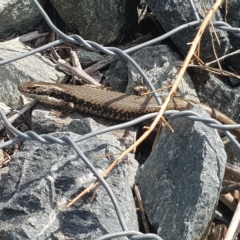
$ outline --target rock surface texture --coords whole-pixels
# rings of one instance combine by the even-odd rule
[[[181,62],[179,56],[174,52],[166,45],[160,44],[162,45],[151,46],[141,49],[133,54],[132,57],[145,72],[151,81],[155,89],[163,88],[169,85],[174,83],[174,77],[178,69]],[[178,88],[178,92],[181,97],[193,100],[198,101],[197,95],[190,77],[187,72],[182,79],[181,83]],[[142,85],[141,80],[143,81],[139,73],[129,62],[128,67],[128,82],[127,93],[133,94],[131,87],[135,84],[138,85]],[[170,89],[164,89],[160,91],[161,96],[167,96]]]
[[[11,161],[8,174],[2,174],[0,185],[0,240],[19,239],[37,239],[41,240],[46,239],[94,239],[105,234],[117,232],[122,230],[112,203],[105,189],[101,185],[96,191],[94,195],[88,195],[84,197],[70,208],[66,208],[65,205],[69,199],[74,197],[95,180],[93,175],[76,153],[70,146],[62,146],[57,144],[49,145],[44,145],[35,141],[25,143],[21,151],[15,155]],[[119,203],[123,215],[129,229],[134,230],[138,230],[138,226],[134,200],[133,200],[131,188],[133,186],[138,165],[130,153],[126,159],[132,162],[125,161],[120,164],[107,179],[108,184],[114,193]],[[82,152],[88,157],[99,173],[102,173],[108,166],[113,161],[114,157],[98,157],[122,151],[122,148],[114,137],[110,134],[104,134],[78,144]],[[72,138],[80,137],[79,135],[68,133],[54,133],[55,137],[63,135]]]
[[[55,70],[55,64],[48,59],[41,56],[39,52],[37,54],[30,56],[24,58],[17,61],[12,62],[8,64],[0,66],[0,101],[2,101],[9,106],[14,107],[19,103],[19,93],[17,89],[20,84],[31,81],[52,81],[63,80],[65,77],[65,73]],[[1,51],[0,60],[3,60],[15,57],[22,54],[27,52],[32,49],[22,43],[17,40],[19,39],[13,39],[13,40],[0,43],[0,47]]]
[[[133,29],[133,27],[137,25],[137,13],[136,9],[138,2],[137,0],[127,1],[118,0],[110,1],[106,0],[96,1],[92,0],[88,1],[81,1],[77,0],[69,1],[62,0],[54,1],[56,0],[51,0],[51,2],[65,23],[71,31],[77,30],[82,37],[87,40],[92,40],[97,42],[100,44],[108,44],[116,40],[119,40],[122,35],[126,34]]]
[[[146,161],[140,173],[139,182],[139,187],[141,194],[143,203],[148,219],[159,236],[166,240],[179,239],[191,240],[192,239],[203,239],[204,235],[208,233],[208,227],[213,217],[213,213],[217,203],[225,168],[226,156],[222,142],[216,130],[210,129],[201,123],[178,118],[169,122],[175,131],[173,134],[168,128],[164,128],[158,140],[158,143],[154,151]],[[199,106],[192,109],[202,116],[208,116]]]
[[[188,0],[184,0],[180,1],[172,0],[161,1],[155,0],[146,0],[146,2],[165,30],[167,32],[179,26],[196,20],[189,4]],[[185,57],[188,52],[189,47],[186,43],[192,42],[195,36],[197,26],[187,28],[172,35],[171,38],[178,49]],[[209,40],[211,37],[208,30],[204,35],[205,35],[201,41],[201,55],[205,61],[216,59],[215,58],[211,41]],[[221,45],[218,44],[216,40],[214,40],[215,45],[214,46],[216,50],[218,56],[226,55],[230,48],[230,44],[225,31],[216,30],[219,39],[221,43]],[[209,0],[203,4],[207,4],[203,7],[200,2],[194,2],[198,13],[200,17],[204,17],[203,12],[205,6],[209,9],[213,5],[215,1]],[[223,21],[219,11],[213,16],[213,20],[218,21]]]
[[[220,77],[212,74],[206,71],[198,70],[194,69],[194,83],[197,94],[201,102],[207,102],[210,106],[218,109],[225,114],[233,119],[234,121],[239,122],[240,120],[240,110],[239,106],[240,96],[240,86],[235,87],[231,87],[223,82]],[[240,82],[239,79],[236,80]]]
[[[33,2],[30,0],[1,0],[0,3],[0,17],[1,21],[0,28],[0,39],[8,38],[9,37],[14,34],[16,36],[21,33],[26,33],[27,31],[32,29],[36,23],[41,22],[39,21],[43,18]],[[39,3],[43,6],[45,5],[46,1],[47,0],[39,0]]]

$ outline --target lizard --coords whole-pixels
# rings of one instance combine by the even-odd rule
[[[109,90],[91,87],[56,83],[44,82],[30,82],[19,86],[19,91],[31,98],[38,100],[47,104],[62,108],[63,109],[75,110],[116,120],[128,121],[145,114],[159,111],[159,107],[156,102],[153,96],[145,96],[129,95],[127,94]],[[182,110],[190,103],[199,105],[213,118],[224,124],[237,124],[236,122],[218,110],[202,103],[197,103],[193,101],[175,97],[172,97],[166,109],[167,110]],[[233,131],[239,140],[240,138],[240,129],[237,129]]]

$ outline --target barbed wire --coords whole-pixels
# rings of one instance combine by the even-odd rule
[[[162,240],[162,238],[155,234],[146,234],[136,231],[129,231],[117,201],[111,189],[103,177],[99,174],[90,161],[79,148],[75,143],[82,141],[100,134],[106,133],[115,130],[132,126],[144,121],[155,117],[158,113],[150,113],[130,121],[89,133],[74,139],[64,136],[57,138],[47,134],[38,135],[33,131],[21,132],[12,125],[8,120],[2,109],[0,107],[0,115],[6,127],[17,136],[10,140],[0,144],[0,149],[7,147],[24,139],[30,141],[36,140],[44,144],[54,144],[69,145],[76,151],[79,156],[97,178],[106,190],[113,204],[120,224],[124,232],[122,232],[107,234],[97,239],[100,240],[109,239],[124,236],[134,239],[155,239]],[[57,40],[18,56],[0,61],[0,66],[24,58],[52,47],[66,42],[70,42],[74,44],[79,44],[92,51],[102,52],[108,55],[118,58],[123,58],[133,65],[140,74],[144,78],[144,82],[148,85],[149,89],[153,91],[155,90],[148,77],[140,67],[128,54],[136,51],[144,47],[155,44],[169,37],[178,32],[190,27],[201,25],[201,20],[198,14],[195,6],[192,0],[188,0],[191,7],[191,9],[196,20],[182,25],[170,31],[159,37],[131,48],[124,50],[112,47],[104,47],[97,43],[92,41],[86,41],[80,36],[75,34],[68,36],[58,29],[51,21],[37,0],[32,0],[37,7],[44,18],[48,25],[61,39]],[[227,130],[232,130],[240,128],[240,124],[232,125],[224,125],[212,118],[202,117],[198,114],[192,111],[186,110],[183,111],[169,110],[163,115],[168,119],[172,119],[182,117],[195,121],[200,121],[209,127],[219,129],[232,141],[240,152],[240,145],[233,135]],[[222,21],[214,21],[213,26],[221,30],[230,32],[240,38],[240,28],[234,28]],[[161,100],[158,94],[155,91],[154,96],[158,104],[161,105]]]

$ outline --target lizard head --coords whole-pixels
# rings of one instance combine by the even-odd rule
[[[62,91],[62,89],[55,85],[51,83],[43,82],[29,82],[24,84],[23,84],[18,87],[18,90],[22,93],[27,95],[29,94],[46,95],[50,95],[48,94],[54,91]]]

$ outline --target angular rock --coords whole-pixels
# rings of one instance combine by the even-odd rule
[[[171,81],[178,69],[180,64],[180,57],[174,52],[166,45],[157,45],[143,48],[137,51],[133,54],[131,56],[144,71],[149,78],[155,89],[159,88],[164,87],[168,84],[171,84],[175,81]],[[114,90],[125,92],[129,94],[135,94],[133,90],[133,86],[139,86],[146,85],[142,77],[132,64],[126,62],[122,60],[119,60],[116,65],[112,64],[112,68],[106,72],[106,83]],[[199,102],[194,86],[190,77],[186,72],[182,81],[178,88],[180,96],[194,101]],[[160,96],[166,96],[170,90],[166,89],[159,92]]]
[[[0,107],[4,112],[6,115],[10,113],[11,112],[11,108],[5,104],[1,102],[0,103]]]
[[[105,189],[101,186],[96,189],[96,195],[91,194],[84,197],[69,208],[66,208],[65,205],[69,199],[74,197],[78,194],[95,179],[93,175],[76,153],[70,146],[64,146],[56,144],[50,145],[43,145],[36,141],[26,141],[20,152],[13,157],[9,165],[9,172],[6,180],[0,183],[0,227],[1,239],[94,239],[107,233],[112,233],[122,231],[113,205]],[[113,171],[107,179],[108,184],[113,191],[119,203],[123,215],[129,229],[134,230],[138,229],[137,217],[133,198],[131,188],[133,186],[138,165],[131,153],[125,160],[131,161],[131,164],[126,161],[121,162]],[[77,144],[81,150],[90,160],[98,172],[102,173],[113,161],[115,157],[105,155],[119,153],[123,149],[111,134],[104,134]],[[80,136],[72,133],[54,133],[55,137],[63,136],[68,136],[73,139]]]
[[[63,80],[66,75],[62,72],[56,70],[54,65],[49,59],[42,57],[40,53],[29,56],[19,60],[0,66],[0,100],[6,104],[12,107],[16,107],[19,102],[19,93],[17,89],[20,84],[31,81],[52,81]],[[0,60],[3,60],[15,57],[23,53],[27,52],[32,49],[17,40],[18,39],[14,39],[6,42],[1,42],[0,45],[1,51]]]
[[[235,28],[239,28],[240,26],[240,2],[237,0],[231,0],[227,5],[227,10],[226,9],[226,4],[223,4],[222,15],[225,16],[226,12],[227,11],[226,19],[227,23],[233,27]],[[234,35],[233,33],[229,32],[228,35],[230,42],[232,46],[231,52],[233,52],[237,50],[239,50],[240,40],[239,36]],[[234,55],[229,58],[228,59],[233,66],[238,70],[240,70],[239,61],[240,61],[240,57],[239,53],[235,55]]]
[[[117,40],[128,34],[137,24],[137,6],[138,0],[126,1],[117,0],[110,2],[108,0],[98,1],[93,0],[85,2],[86,1],[72,0],[71,2],[63,0],[51,0],[51,2],[56,9],[61,18],[65,23],[71,31],[78,31],[81,36],[82,37],[87,40],[92,40],[105,45]]]
[[[240,156],[239,151],[233,143],[226,137],[223,142],[224,142],[225,149],[227,156],[227,162],[235,165],[240,166]]]
[[[165,30],[167,32],[179,26],[196,20],[189,4],[188,0],[184,0],[180,1],[172,0],[161,1],[155,0],[146,0],[146,2]],[[184,56],[188,53],[189,49],[187,43],[192,42],[197,32],[197,26],[191,27],[178,32],[172,35],[171,38],[178,49]],[[208,28],[204,34],[203,38],[201,40],[201,53],[200,57],[206,62],[215,59],[210,35]],[[221,43],[220,46],[214,36],[214,45],[218,56],[222,56],[226,54],[230,48],[230,44],[226,32],[215,29],[218,37]],[[195,1],[194,3],[196,7],[198,13],[202,18],[206,17],[203,14],[203,7],[201,2]],[[204,3],[207,10],[211,8],[215,2],[214,0],[209,0]],[[218,21],[223,21],[223,20],[218,10],[214,16],[213,15],[213,20]]]
[[[110,65],[110,69],[105,72],[106,79],[104,80],[106,84],[111,87],[112,90],[116,91],[125,92],[128,82],[128,75],[127,64],[125,61],[121,60],[117,61],[116,63],[116,61]]]
[[[78,57],[81,64],[82,68],[86,68],[95,63],[103,59],[104,57],[98,53],[96,52],[87,51],[82,49],[78,49],[80,50],[76,50],[77,57]]]
[[[99,130],[107,127],[116,124],[116,121],[105,119],[95,116],[94,117],[94,121],[91,117],[86,117],[86,114],[80,113],[82,114],[76,112],[72,113],[67,116],[60,118],[55,116],[53,112],[38,107],[38,109],[33,110],[32,114],[31,129],[38,134],[43,134],[52,133],[56,131],[61,132],[71,131],[72,132],[83,135],[87,133]],[[111,134],[115,136],[121,143],[123,146],[128,147],[133,144],[136,140],[136,132],[137,128],[132,127],[127,129],[120,129],[112,131],[111,130]]]
[[[239,106],[240,96],[240,86],[233,88],[224,83],[217,75],[214,75],[205,71],[194,69],[193,71],[194,81],[194,85],[198,96],[201,102],[207,103],[211,106],[219,110],[224,113],[238,123],[240,120],[240,110]]]
[[[0,5],[0,17],[1,21],[0,28],[0,39],[4,39],[9,37],[14,34],[16,35],[21,33],[25,33],[29,30],[31,30],[34,26],[36,24],[43,18],[34,3],[30,0],[1,0]],[[47,0],[39,0],[38,2],[43,6],[45,5],[46,1]]]
[[[209,128],[200,122],[194,122],[181,118],[169,121],[175,132],[173,134],[166,126],[160,135],[156,148],[146,161],[140,173],[139,180],[139,187],[145,211],[150,222],[159,236],[166,240],[175,239],[183,239],[187,240],[198,239],[203,239],[208,231],[214,212],[215,207],[218,201],[219,193],[224,174],[226,159],[226,154],[224,150],[223,144],[216,130]],[[209,116],[198,106],[191,109],[203,116]]]
[[[156,89],[164,87],[169,84],[175,83],[172,80],[179,68],[180,63],[180,59],[178,55],[174,52],[166,45],[157,45],[155,46],[146,47],[139,50],[132,55],[132,57],[144,71],[149,78],[155,88]],[[181,83],[178,88],[180,96],[191,100],[198,101],[197,95],[195,91],[194,86],[190,77],[186,72],[183,78]],[[141,85],[143,81],[141,76],[132,64],[128,63],[128,82],[127,93],[132,93],[132,85]],[[165,96],[169,94],[169,89],[165,89],[160,91],[161,96]]]

